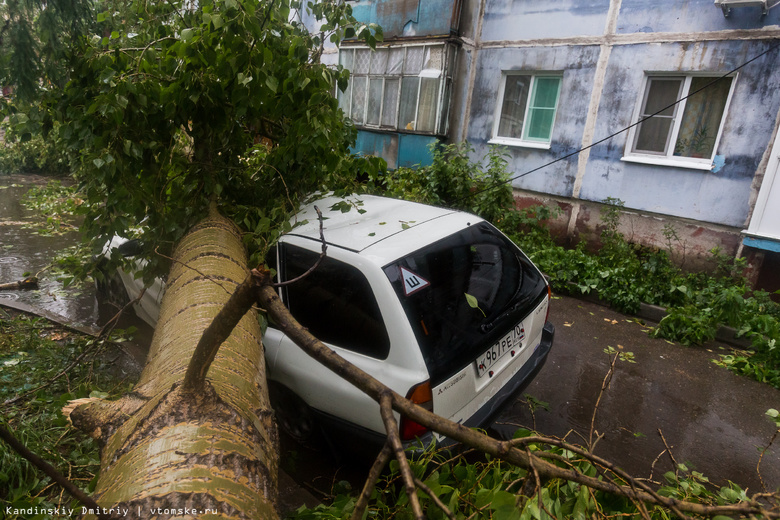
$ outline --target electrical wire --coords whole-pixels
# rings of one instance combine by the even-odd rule
[[[572,157],[609,140],[652,118],[673,107],[724,79],[731,76],[742,68],[775,50],[780,47],[780,43],[776,43],[763,52],[757,55],[692,92],[667,106],[645,117],[640,119],[634,123],[615,132],[599,140],[565,155],[557,158],[547,163],[515,176],[503,181],[496,182],[484,188],[475,191],[470,194],[471,196],[483,193],[500,187],[507,183],[509,183]]]

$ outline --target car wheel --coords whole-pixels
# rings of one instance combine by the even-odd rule
[[[100,303],[106,303],[114,306],[118,308],[124,307],[129,301],[126,289],[119,274],[116,270],[110,272],[105,270],[105,261],[100,261],[96,267],[103,275],[96,280],[97,298]]]
[[[269,394],[272,406],[274,409],[279,427],[297,442],[304,443],[311,440],[317,427],[316,421],[310,407],[297,395],[289,389],[280,384],[271,382],[269,386]]]

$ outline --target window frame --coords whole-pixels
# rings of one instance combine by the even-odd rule
[[[563,85],[563,71],[518,71],[508,70],[502,72],[497,98],[492,131],[492,136],[488,143],[493,144],[540,149],[550,149],[556,120],[560,104],[561,93]],[[499,131],[504,104],[504,98],[507,81],[511,76],[526,76],[531,78],[528,97],[525,104],[523,124],[520,138],[500,136]],[[558,79],[558,85],[549,139],[526,138],[530,112],[536,96],[538,80],[553,78]]]
[[[377,51],[390,53],[399,49],[404,50],[399,74],[378,74],[371,70],[375,52],[366,46],[349,45],[339,48],[339,65],[347,61],[351,62],[350,76],[347,88],[343,93],[338,88],[336,94],[339,100],[339,105],[352,120],[356,127],[372,130],[400,132],[429,135],[447,136],[449,121],[449,108],[457,48],[448,41],[418,42],[388,45],[377,47]],[[424,56],[427,48],[442,48],[442,61],[440,69],[421,69],[420,73],[413,74],[405,71],[410,48],[421,48]],[[435,112],[432,119],[433,130],[419,130],[421,102],[420,97],[424,90],[423,86],[424,80],[436,79],[436,91]],[[404,84],[406,79],[417,78],[417,85],[411,89],[416,91],[414,105],[414,128],[407,128],[400,119],[402,112],[402,95],[404,91]],[[381,81],[378,123],[368,123],[369,113],[371,84]],[[363,87],[364,93],[364,104],[360,118],[352,119],[356,78],[365,78]],[[394,96],[394,119],[391,124],[385,123],[387,87],[389,81],[397,81]],[[371,60],[367,72],[356,73],[355,59],[358,51],[371,51]],[[429,72],[439,70],[437,75],[431,76]],[[351,58],[347,60],[345,54],[351,53]]]
[[[723,111],[714,140],[712,151],[709,157],[700,158],[675,155],[675,147],[680,134],[680,129],[682,125],[692,81],[697,78],[709,78],[714,81],[724,74],[705,71],[698,72],[647,72],[644,78],[641,95],[637,96],[637,103],[632,116],[632,125],[628,131],[625,149],[622,161],[642,164],[680,167],[701,170],[711,170],[720,142],[739,74],[733,74],[726,76],[732,79],[724,105]],[[665,153],[657,153],[635,150],[641,125],[639,122],[645,109],[651,85],[653,80],[682,80],[677,97],[677,103],[674,108],[672,125],[667,136],[667,149]]]
[[[295,243],[284,241],[276,246],[277,281],[286,282],[303,274],[307,276],[293,284],[281,285],[279,294],[283,303],[297,320],[325,343],[335,348],[350,352],[373,359],[382,361],[388,358],[391,348],[390,330],[375,290],[365,272],[356,265],[330,254],[321,259],[317,269],[310,272],[306,270],[317,263],[321,253]],[[351,286],[362,291],[364,305],[360,307],[365,311],[365,321],[370,329],[374,326],[367,334],[375,334],[369,338],[356,333],[354,328],[350,329],[349,334],[345,333],[343,321],[334,320],[323,329],[317,322],[311,322],[310,318],[315,315],[328,314],[324,309],[316,313],[310,312],[302,302],[307,301],[311,304],[312,297],[295,294],[308,284],[327,289],[342,284],[333,280],[342,278],[330,276],[335,270],[340,270],[342,275],[347,274],[346,278],[355,281]],[[306,258],[304,264],[300,265],[301,273],[290,273],[291,257],[297,256]],[[345,310],[344,299],[340,297],[331,302],[330,312],[341,313]],[[342,291],[330,291],[326,294],[336,294],[343,295]],[[339,330],[334,335],[332,330]],[[348,341],[343,340],[349,335]]]

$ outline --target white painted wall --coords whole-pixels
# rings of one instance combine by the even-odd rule
[[[772,151],[765,175],[760,189],[755,208],[746,234],[761,238],[780,239],[780,131],[773,145]]]

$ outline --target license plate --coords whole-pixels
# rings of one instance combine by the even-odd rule
[[[522,347],[522,343],[525,337],[525,332],[522,321],[509,332],[505,335],[476,360],[476,365],[479,378],[491,370],[499,360],[508,352],[515,351],[516,354]]]

